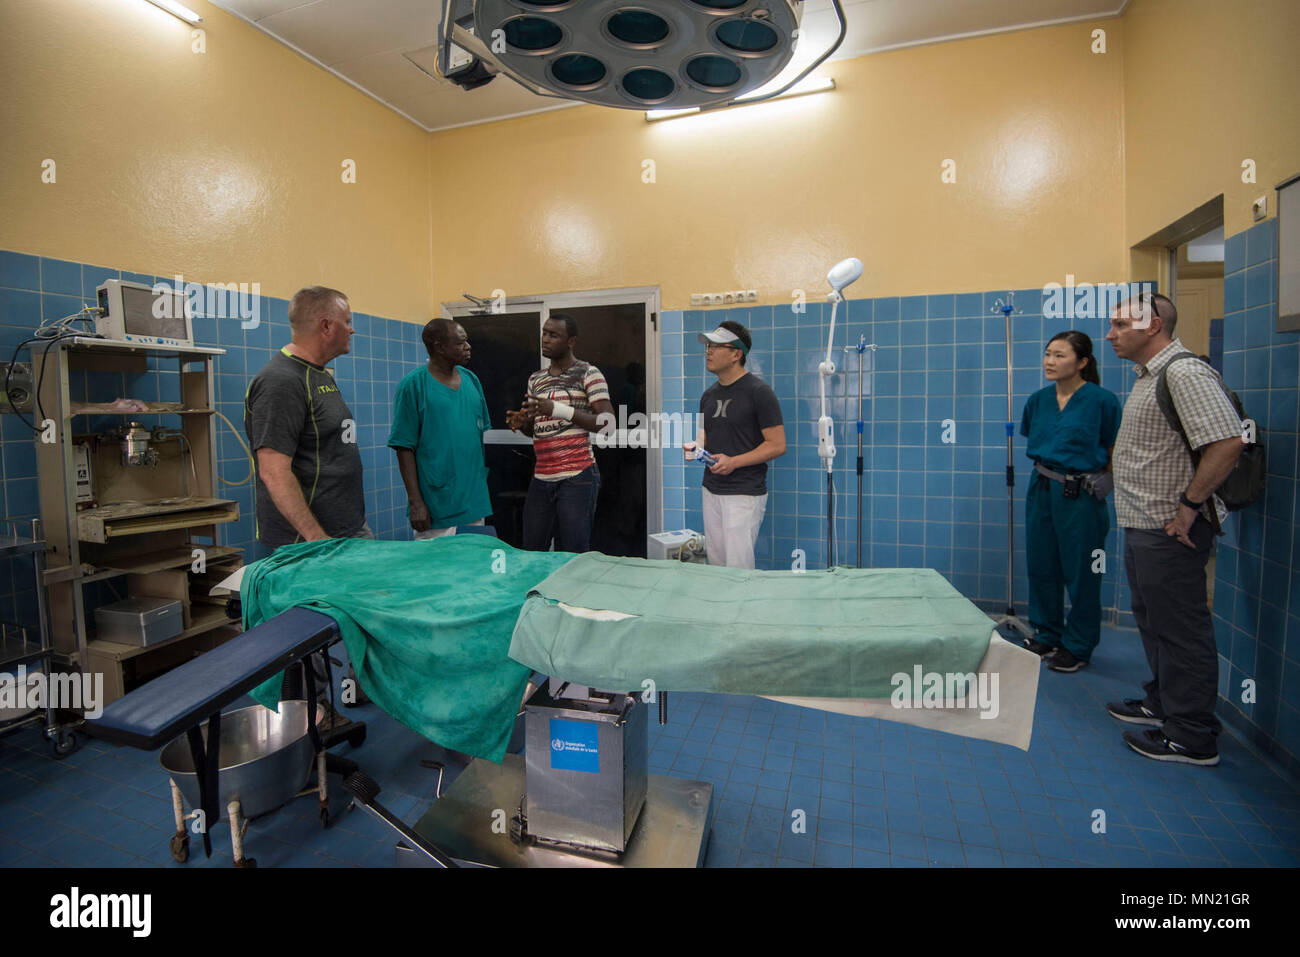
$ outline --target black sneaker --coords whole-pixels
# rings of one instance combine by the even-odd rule
[[[1125,699],[1124,701],[1107,703],[1106,710],[1112,717],[1127,723],[1157,727],[1163,724],[1164,719],[1157,715],[1144,705],[1142,699]]]
[[[1022,643],[1024,647],[1040,657],[1050,653],[1054,650],[1056,646],[1045,643],[1033,638],[1025,638]]]
[[[1086,666],[1088,662],[1077,659],[1069,650],[1062,646],[1057,648],[1050,654],[1043,657],[1044,664],[1051,670],[1063,673],[1070,673],[1075,672]]]
[[[1220,759],[1218,753],[1200,753],[1192,752],[1166,737],[1160,729],[1150,729],[1143,732],[1123,732],[1123,739],[1131,749],[1145,757],[1160,761],[1207,766],[1217,765]]]

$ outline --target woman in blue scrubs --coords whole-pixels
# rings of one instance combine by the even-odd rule
[[[1035,472],[1031,475],[1026,508],[1026,542],[1030,589],[1029,618],[1037,637],[1025,642],[1054,671],[1073,673],[1087,664],[1100,639],[1102,574],[1094,571],[1094,551],[1104,548],[1109,525],[1107,502],[1089,492],[1092,478],[1109,479],[1110,456],[1121,418],[1121,404],[1115,394],[1101,387],[1091,338],[1082,332],[1070,331],[1054,335],[1045,349],[1044,373],[1052,384],[1030,396],[1023,411],[1020,433],[1028,438],[1028,455],[1035,463]],[[1071,608],[1066,618],[1062,592],[1068,592]]]

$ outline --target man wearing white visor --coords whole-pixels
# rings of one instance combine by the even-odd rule
[[[703,476],[703,508],[707,555],[709,564],[754,569],[754,546],[765,511],[767,462],[786,453],[786,442],[779,402],[771,387],[744,368],[752,343],[748,330],[738,322],[727,320],[712,332],[699,334],[698,339],[706,348],[706,369],[717,376],[717,382],[704,392],[699,404],[700,422],[696,443],[686,443],[686,458],[695,458],[697,447],[714,457]]]

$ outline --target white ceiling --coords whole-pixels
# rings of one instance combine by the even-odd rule
[[[465,91],[436,75],[434,60],[441,0],[211,0],[215,5],[239,16],[429,131],[485,122],[572,105],[537,96],[502,75],[477,90]],[[843,0],[848,34],[833,59],[844,59],[895,48],[1063,22],[1118,15],[1129,0]],[[830,0],[806,0],[799,47],[781,82],[815,58],[833,40],[839,26]]]

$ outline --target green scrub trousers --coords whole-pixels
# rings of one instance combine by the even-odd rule
[[[1101,611],[1100,598],[1103,574],[1093,571],[1095,549],[1104,551],[1109,525],[1107,503],[1081,491],[1078,499],[1065,499],[1063,483],[1050,480],[1036,472],[1030,482],[1026,506],[1026,547],[1029,583],[1029,618],[1040,642],[1065,648],[1078,659],[1087,663],[1100,640]],[[1067,618],[1062,593],[1068,593],[1071,607]]]

